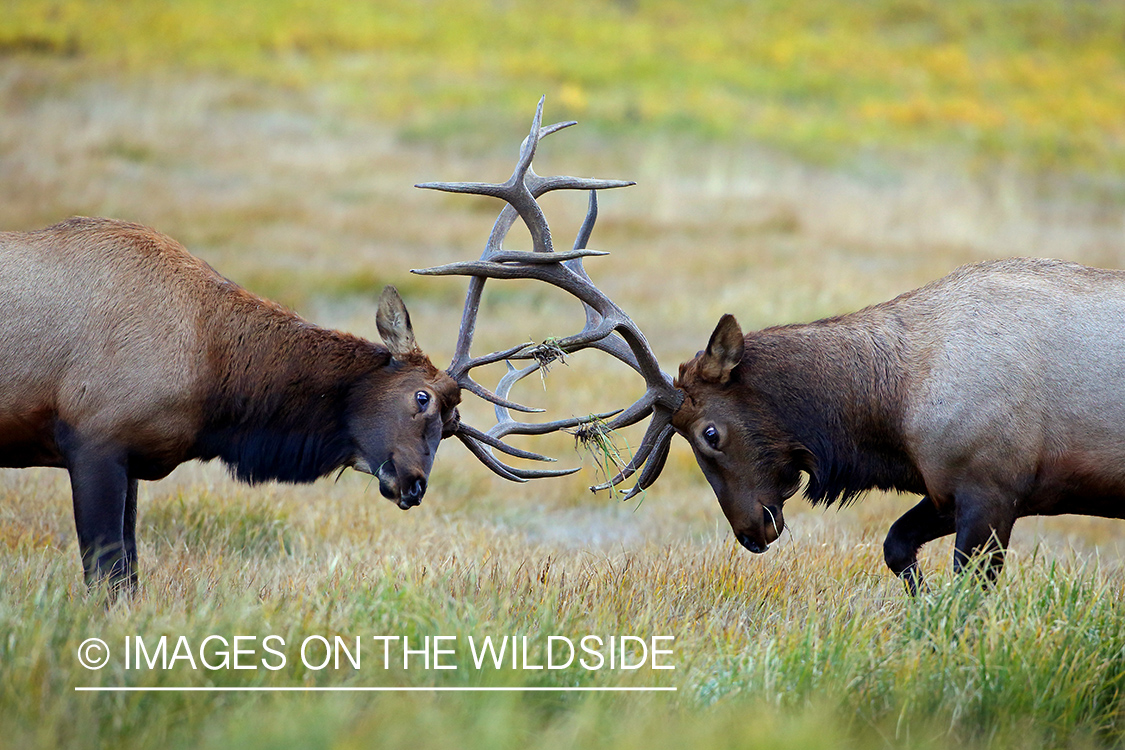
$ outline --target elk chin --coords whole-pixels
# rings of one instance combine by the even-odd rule
[[[381,463],[377,470],[372,468],[371,464],[365,457],[357,457],[352,465],[354,470],[374,476],[378,480],[380,492],[384,497],[401,506],[401,494],[396,469],[393,460],[389,459]]]
[[[399,485],[396,469],[393,461],[389,459],[382,463],[375,474],[379,482],[379,486],[380,492],[384,497],[401,506],[401,491]]]

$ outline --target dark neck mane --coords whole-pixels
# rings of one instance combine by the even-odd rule
[[[920,472],[905,453],[902,435],[902,353],[896,342],[902,339],[883,329],[865,324],[855,324],[848,318],[838,318],[811,324],[768,329],[748,342],[747,357],[754,372],[751,380],[765,391],[781,424],[777,426],[792,439],[798,468],[810,474],[805,496],[815,505],[851,502],[871,489],[925,492]]]
[[[392,359],[384,347],[353,336],[315,326],[268,302],[268,307],[246,310],[233,335],[215,335],[208,355],[213,367],[210,380],[212,391],[205,400],[204,426],[197,445],[197,456],[203,459],[220,458],[238,479],[251,483],[268,481],[311,482],[341,467],[355,456],[345,416],[352,387],[359,379],[390,365]]]

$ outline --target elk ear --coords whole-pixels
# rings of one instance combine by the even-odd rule
[[[394,286],[387,285],[380,296],[376,321],[378,330],[384,342],[394,357],[401,357],[418,350],[411,324],[409,314],[401,297]]]
[[[732,315],[728,314],[722,316],[710,338],[700,364],[700,374],[706,379],[724,384],[729,381],[731,372],[743,358],[745,342],[740,326]]]

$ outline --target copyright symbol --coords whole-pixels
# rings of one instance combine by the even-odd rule
[[[108,663],[110,655],[109,649],[107,645],[103,640],[96,638],[88,638],[80,644],[77,652],[77,656],[80,664],[84,667],[90,670],[97,670],[102,668]]]

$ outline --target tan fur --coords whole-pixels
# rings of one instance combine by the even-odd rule
[[[117,439],[140,428],[141,440],[173,445],[187,445],[199,423],[197,395],[204,386],[206,345],[201,332],[205,318],[214,317],[223,282],[213,271],[172,240],[141,226],[101,220],[75,219],[27,234],[0,233],[0,296],[5,310],[0,315],[0,360],[3,364],[0,392],[0,450],[34,421],[33,431],[41,435],[53,417]],[[45,463],[60,465],[57,455]]]
[[[1064,463],[1099,465],[1103,480],[1125,491],[1125,285],[1125,272],[1094,269],[1060,261],[1012,260],[967,267],[903,300],[895,309],[913,335],[907,338],[906,363],[916,377],[905,405],[903,431],[938,505],[951,504],[954,487],[969,482],[1015,489],[1039,472]],[[1021,504],[1034,511],[1038,496],[1032,491]]]

